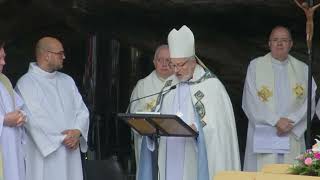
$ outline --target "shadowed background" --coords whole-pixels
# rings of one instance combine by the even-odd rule
[[[75,80],[91,112],[91,137],[90,142],[91,150],[87,157],[92,160],[99,160],[112,159],[120,162],[121,168],[128,177],[133,175],[135,167],[130,131],[126,125],[116,118],[116,113],[126,111],[131,92],[137,80],[149,74],[153,68],[152,61],[154,51],[157,46],[166,42],[167,35],[172,28],[179,28],[185,24],[193,31],[196,41],[196,53],[224,84],[230,96],[235,112],[241,157],[243,159],[246,138],[247,120],[241,108],[242,93],[247,67],[250,61],[255,57],[263,55],[269,50],[267,45],[269,33],[275,25],[285,25],[292,31],[294,46],[291,54],[303,61],[307,61],[307,50],[305,40],[305,19],[304,12],[296,6],[293,0],[0,0],[0,38],[6,40],[7,64],[4,71],[15,83],[18,78],[27,71],[29,62],[33,60],[34,47],[37,40],[42,36],[49,35],[57,37],[63,42],[67,56],[63,71],[72,76]],[[314,19],[314,53],[313,74],[317,84],[320,84],[320,61],[319,57],[320,43],[320,12],[316,11]],[[90,63],[90,43],[89,39],[96,35],[96,55],[94,73],[96,77],[94,81],[95,86],[85,81],[88,75],[83,74]],[[313,135],[318,133],[320,125],[316,117],[312,123]],[[320,1],[314,0],[315,5]]]

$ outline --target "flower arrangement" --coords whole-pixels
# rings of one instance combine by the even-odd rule
[[[320,141],[317,139],[315,139],[317,144],[313,145],[312,149],[309,149],[304,153],[300,155],[295,159],[298,161],[289,168],[289,172],[290,174],[303,175],[316,176],[320,176]]]

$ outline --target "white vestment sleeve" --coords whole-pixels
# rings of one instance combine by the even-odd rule
[[[142,94],[143,90],[143,85],[144,85],[141,80],[139,80],[133,90],[131,95],[130,102],[132,102],[130,105],[129,103],[130,108],[129,106],[130,109],[129,109],[131,113],[134,113],[144,111],[143,107],[143,103],[141,101],[143,100],[136,100],[137,99],[145,95]],[[131,101],[135,100],[137,101],[135,101],[133,102]]]
[[[51,118],[41,106],[39,102],[41,102],[39,92],[34,92],[34,89],[29,85],[27,80],[27,82],[21,82],[17,84],[16,91],[23,99],[25,103],[25,106],[23,106],[22,110],[27,113],[27,122],[25,123],[25,127],[30,134],[34,142],[43,156],[45,157],[58,149],[62,144],[63,139],[64,140],[65,136],[60,133],[52,132],[51,128],[47,126],[44,122]],[[36,101],[38,103],[32,103]]]
[[[5,106],[6,106],[4,101],[1,96],[0,102],[1,100],[0,105],[0,135],[1,137],[3,127],[4,125],[4,118],[6,113]],[[17,110],[21,109],[21,108],[23,104],[23,102],[20,96],[14,91],[12,92],[14,92],[15,104],[15,109]]]
[[[128,108],[131,108],[127,110],[130,112],[128,113],[135,112],[136,112],[136,108],[135,105],[136,107],[136,102],[131,102],[134,100],[138,98],[138,82],[137,84],[134,88],[131,95],[130,99],[129,106]]]
[[[24,104],[23,100],[22,99],[19,94],[18,95],[14,89],[13,93],[14,91],[15,105],[15,110],[18,110],[22,108]]]
[[[86,152],[88,147],[87,144],[88,137],[89,119],[89,112],[86,106],[83,101],[82,97],[79,92],[75,84],[74,85],[74,95],[76,112],[75,129],[77,129],[81,131],[80,144],[80,148],[82,152]]]
[[[243,92],[242,107],[244,111],[250,122],[256,125],[257,124],[265,124],[273,126],[275,126],[278,121],[280,117],[270,110],[267,105],[263,104],[257,95],[257,89],[255,83],[255,67],[251,62],[248,68],[248,69],[248,70],[244,88]]]

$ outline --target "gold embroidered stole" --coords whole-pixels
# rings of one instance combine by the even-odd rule
[[[272,64],[272,58],[270,53],[259,58],[256,64],[256,81],[257,95],[261,101],[267,105],[274,113],[275,111],[274,94],[275,90],[274,83],[274,74]],[[304,79],[304,64],[298,60],[293,57],[289,55],[288,60],[288,65],[287,65],[289,81],[291,92],[291,101],[292,103],[289,109],[291,113],[296,110],[300,107],[304,100],[306,96],[306,89],[307,85]]]

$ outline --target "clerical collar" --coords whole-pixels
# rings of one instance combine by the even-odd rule
[[[286,65],[288,63],[289,57],[285,60],[283,61],[278,60],[272,57],[271,56],[271,60],[273,64],[282,65]]]
[[[46,78],[50,78],[51,79],[55,77],[56,73],[56,71],[52,72],[52,73],[42,70],[35,62],[31,62],[29,66],[29,71],[31,71],[40,75]]]
[[[156,73],[157,78],[162,82],[165,82],[166,80],[166,79],[161,77]]]

